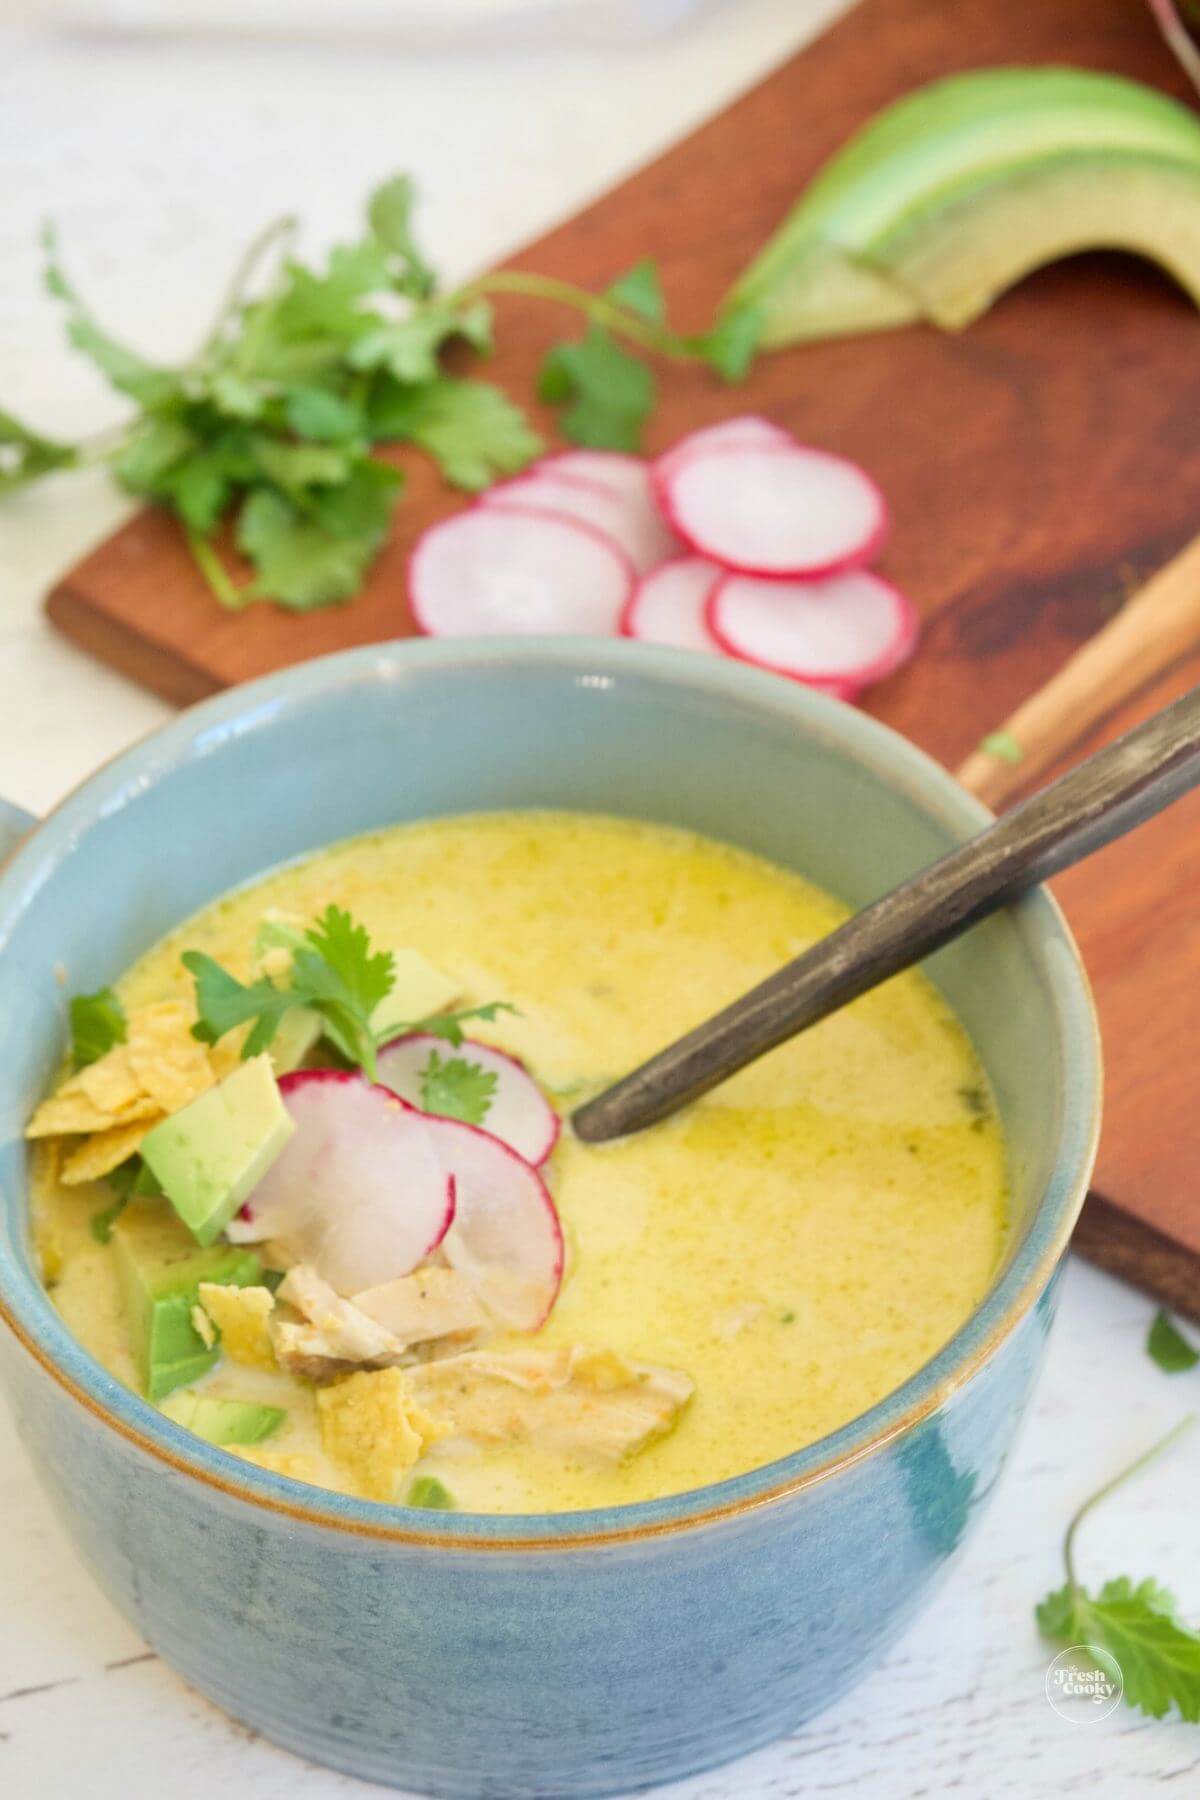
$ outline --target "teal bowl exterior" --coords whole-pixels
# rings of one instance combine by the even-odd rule
[[[1015,1214],[1012,1243],[990,1295],[952,1341],[896,1393],[828,1438],[770,1466],[704,1489],[630,1507],[524,1518],[428,1514],[344,1498],[256,1470],[187,1435],[109,1377],[69,1335],[40,1287],[29,1239],[23,1124],[62,1056],[66,993],[107,983],[166,930],[225,890],[332,840],[411,818],[519,806],[585,808],[684,824],[794,866],[858,905],[979,828],[989,816],[921,753],[867,717],[797,686],[720,661],[617,642],[510,641],[383,645],[309,664],[197,707],[100,772],[25,839],[0,874],[0,1318],[0,1375],[50,1502],[108,1597],[191,1684],[279,1744],[358,1777],[462,1800],[609,1795],[680,1777],[775,1739],[830,1703],[880,1658],[943,1576],[997,1481],[1030,1393],[1053,1312],[1055,1275],[1089,1175],[1098,1124],[1099,1062],[1093,1013],[1076,951],[1054,904],[1039,894],[978,928],[930,965],[985,1058],[1008,1127]]]

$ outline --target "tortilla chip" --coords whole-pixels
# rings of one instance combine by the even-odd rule
[[[158,1112],[155,1117],[97,1132],[71,1151],[64,1161],[60,1179],[64,1186],[80,1185],[103,1177],[119,1166],[138,1150],[143,1139],[163,1115]]]
[[[214,1084],[215,1076],[205,1047],[190,1034],[195,1015],[190,1005],[180,1001],[167,1001],[140,1008],[129,1019],[128,1059],[133,1076],[162,1111],[169,1114],[179,1110]]]
[[[114,1114],[101,1106],[78,1088],[76,1076],[62,1089],[42,1103],[27,1126],[24,1136],[35,1139],[64,1135],[83,1135],[101,1132],[160,1116],[161,1109],[148,1093],[140,1092],[132,1102]]]
[[[123,1043],[115,1046],[99,1059],[82,1069],[59,1090],[59,1097],[78,1090],[100,1111],[108,1115],[110,1123],[128,1123],[142,1114],[133,1110],[140,1105],[144,1111],[147,1099],[146,1090],[133,1069],[128,1044]]]

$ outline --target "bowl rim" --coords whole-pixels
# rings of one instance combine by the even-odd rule
[[[105,1371],[67,1328],[38,1279],[0,1259],[0,1321],[61,1389],[102,1424],[150,1457],[219,1493],[296,1522],[372,1540],[458,1551],[574,1550],[655,1538],[708,1526],[772,1506],[873,1456],[942,1408],[1013,1332],[1050,1282],[1086,1195],[1099,1137],[1101,1065],[1098,1024],[1087,977],[1071,932],[1054,897],[1041,888],[1014,904],[1057,1022],[1058,1138],[1056,1159],[1021,1245],[984,1298],[954,1335],[904,1383],[839,1429],[780,1459],[719,1482],[652,1500],[581,1511],[523,1514],[435,1513],[342,1495],[248,1464],[188,1433]],[[995,816],[933,759],[883,722],[820,693],[748,666],[620,640],[503,638],[450,640],[406,639],[334,653],[246,683],[187,709],[99,767],[39,821],[0,866],[0,954],[8,926],[95,817],[132,803],[181,761],[202,757],[235,736],[268,727],[281,712],[368,684],[402,684],[426,671],[485,670],[522,664],[594,686],[632,677],[744,702],[750,713],[784,719],[857,763],[867,774],[961,839],[982,828]]]

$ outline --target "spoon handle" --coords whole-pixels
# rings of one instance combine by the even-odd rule
[[[1200,783],[1200,691],[1200,686],[1041,790],[991,826],[875,902],[729,1006],[673,1043],[574,1113],[573,1128],[584,1142],[604,1141],[650,1126],[712,1088],[753,1060],[895,974],[922,960],[992,911],[1136,827]]]

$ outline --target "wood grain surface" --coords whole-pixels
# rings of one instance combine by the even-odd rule
[[[1115,613],[1129,592],[1195,533],[1200,512],[1200,320],[1167,280],[1131,259],[1098,255],[1074,259],[1030,278],[960,338],[923,328],[797,349],[767,358],[735,393],[699,371],[665,369],[649,449],[732,410],[761,410],[807,439],[859,458],[877,474],[894,507],[895,529],[883,567],[913,595],[927,622],[924,646],[914,664],[868,697],[867,707],[953,767]],[[1132,0],[1047,0],[1033,8],[983,0],[865,0],[839,26],[666,155],[511,262],[588,284],[602,284],[647,252],[658,257],[674,315],[683,326],[704,326],[723,290],[785,211],[803,182],[850,130],[906,88],[956,69],[989,63],[1058,61],[1123,72],[1182,94],[1185,89],[1144,8]],[[1200,798],[1195,797],[1057,883],[1096,984],[1108,1057],[1107,1120],[1096,1184],[1102,1197],[1080,1239],[1087,1252],[1200,1317],[1200,1103]],[[177,703],[324,652],[410,632],[403,565],[416,531],[457,504],[426,467],[404,458],[411,480],[396,530],[363,595],[350,605],[301,618],[264,606],[230,617],[212,603],[166,517],[143,513],[65,576],[47,602],[54,623],[96,654]],[[557,310],[525,301],[501,303],[492,377],[525,399],[542,352],[565,324]],[[1200,679],[1200,647],[1069,752],[1076,757]]]

